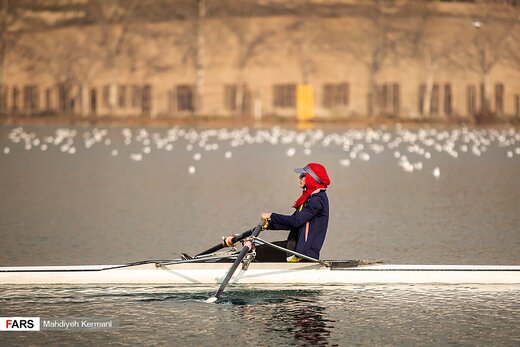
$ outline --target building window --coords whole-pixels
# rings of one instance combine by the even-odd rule
[[[389,89],[387,84],[382,84],[384,85],[380,86],[380,107],[384,110],[385,114],[388,106],[388,95],[389,97],[388,89]]]
[[[515,116],[518,118],[520,118],[520,95],[516,94],[518,95],[515,95]]]
[[[118,95],[118,102],[119,108],[124,109],[127,107],[127,88],[125,85],[121,85],[119,86]]]
[[[348,83],[340,83],[338,84],[324,84],[323,89],[323,107],[331,109],[339,107],[344,107],[348,106],[349,100],[349,87]]]
[[[439,113],[439,86],[438,84],[434,84],[432,89],[431,100],[431,114],[434,115],[438,115]]]
[[[427,89],[425,84],[421,84],[419,88],[419,112],[424,115],[437,115],[439,112],[439,88],[438,84],[433,84],[430,97],[430,110],[424,110],[425,104],[425,100],[427,96]]]
[[[485,87],[483,83],[481,84],[480,85],[480,108],[479,113],[486,114],[487,114],[490,109],[489,108],[487,97],[485,91]]]
[[[501,83],[497,83],[495,87],[495,103],[496,113],[501,116],[504,112],[504,85]]]
[[[422,114],[424,113],[424,103],[426,92],[426,88],[425,84],[421,84],[419,87],[419,94],[418,107],[418,111],[421,115]]]
[[[376,91],[377,92],[376,99],[377,104],[376,105],[379,110],[379,115],[392,115],[394,116],[398,114],[400,107],[399,103],[400,101],[400,94],[399,85],[396,83],[386,83],[377,86]]]
[[[45,109],[46,111],[50,111],[52,107],[52,92],[50,88],[46,88],[45,91]]]
[[[97,89],[95,88],[91,88],[90,91],[90,111],[92,114],[96,114],[97,112]]]
[[[25,85],[23,88],[23,107],[24,111],[32,111],[31,104],[32,93],[32,89],[31,86],[29,86]]]
[[[152,108],[152,89],[151,85],[144,85],[142,89],[142,112],[145,113],[150,113]]]
[[[69,87],[65,84],[60,84],[58,88],[59,100],[59,110],[62,111],[67,111],[69,106],[69,96],[70,92]]]
[[[224,106],[226,110],[231,111],[236,111],[237,105],[236,100],[237,90],[237,86],[235,85],[225,85],[224,88]]]
[[[452,91],[451,84],[447,83],[446,83],[444,87],[444,112],[447,116],[451,116],[452,114]]]
[[[242,112],[246,112],[250,109],[252,96],[250,91],[248,87],[244,84],[241,89],[236,85],[224,85],[224,106],[227,111],[237,112],[240,107]]]
[[[39,98],[38,87],[33,85],[27,85],[25,86],[24,87],[24,111],[33,112],[38,110],[39,106]]]
[[[393,83],[392,88],[392,98],[393,114],[397,116],[400,112],[400,87],[398,83]]]
[[[1,112],[5,112],[7,109],[7,86],[5,85],[1,85],[0,88],[0,110]]]
[[[294,108],[296,104],[296,84],[285,84],[283,85],[275,85],[273,88],[274,99],[273,100],[273,106],[275,107]]]
[[[19,91],[18,87],[13,87],[12,90],[12,103],[11,107],[12,111],[17,112],[19,107]]]
[[[473,116],[475,115],[476,111],[476,87],[473,85],[468,85],[467,88],[467,111],[468,115]]]
[[[190,85],[179,85],[176,87],[177,101],[177,110],[181,112],[192,112],[195,110],[194,103],[194,86]]]
[[[109,85],[105,85],[103,88],[103,107],[108,108],[110,108],[110,87]]]

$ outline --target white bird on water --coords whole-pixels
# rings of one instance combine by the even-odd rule
[[[194,174],[196,170],[194,166],[190,166],[188,169],[188,171],[190,174]]]
[[[339,162],[341,166],[347,167],[350,166],[350,160],[348,159],[341,159]]]
[[[289,157],[293,157],[295,155],[296,151],[295,149],[291,147],[291,148],[288,149],[286,153],[287,156]]]
[[[139,153],[135,153],[130,155],[130,158],[135,161],[141,161],[143,159],[143,155]]]
[[[435,167],[432,173],[433,173],[433,176],[437,178],[440,176],[440,169],[437,167]]]

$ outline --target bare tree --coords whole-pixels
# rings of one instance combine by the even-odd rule
[[[244,114],[248,91],[244,77],[246,69],[253,63],[255,59],[260,57],[268,50],[270,39],[275,35],[276,31],[268,27],[254,25],[250,19],[252,14],[249,10],[250,6],[243,2],[229,1],[220,1],[221,6],[226,6],[234,10],[232,14],[220,16],[220,21],[227,30],[225,34],[230,33],[234,40],[232,50],[235,56],[235,64],[237,71],[236,90],[234,104],[236,113],[240,115]]]
[[[141,71],[146,79],[154,77],[160,74],[173,71],[178,67],[178,63],[169,56],[166,51],[173,46],[178,46],[180,40],[183,36],[183,30],[173,26],[166,30],[163,28],[155,28],[145,23],[139,23],[134,26],[135,31],[129,36],[129,41],[127,49],[127,60],[129,71]],[[143,49],[143,47],[152,47],[155,49]]]
[[[101,52],[87,43],[92,38],[90,33],[85,32],[77,33],[70,32],[66,30],[62,30],[61,32],[54,35],[48,35],[42,34],[28,38],[30,50],[29,58],[30,56],[29,65],[32,70],[41,71],[45,71],[53,81],[54,87],[58,88],[59,102],[59,111],[68,113],[79,111],[83,115],[88,114],[88,91],[87,87],[91,82],[103,62],[96,58],[100,56]]]
[[[381,115],[382,111],[379,104],[376,101],[378,94],[377,84],[378,76],[381,71],[391,58],[396,58],[398,45],[406,35],[406,31],[401,27],[403,14],[401,6],[408,6],[408,3],[403,4],[396,1],[375,0],[369,4],[367,14],[369,21],[369,27],[364,31],[358,31],[362,36],[356,38],[357,47],[361,49],[354,51],[361,53],[358,57],[363,64],[367,67],[369,77],[369,93],[367,99],[369,115]]]
[[[7,52],[11,50],[18,60],[12,65],[17,67],[18,71],[24,71],[28,73],[37,73],[42,70],[46,70],[48,66],[42,65],[41,57],[37,51],[42,36],[37,33],[53,29],[75,20],[74,16],[81,12],[81,4],[74,0],[63,1],[58,4],[54,1],[50,0],[41,0],[37,2],[29,0],[0,0],[0,85],[5,83],[5,76],[6,64],[5,60]],[[47,54],[55,48],[54,46],[49,46]]]
[[[174,48],[181,58],[180,64],[188,67],[192,67],[195,71],[194,81],[195,87],[194,113],[199,114],[203,111],[203,100],[205,80],[206,58],[205,54],[206,38],[206,22],[208,15],[212,10],[212,5],[206,0],[166,0],[161,2],[161,10],[169,14],[168,20],[176,22],[168,30],[139,27],[132,35],[132,40],[138,43],[130,46],[130,55],[135,58],[132,63],[139,66],[139,70],[144,70],[148,76],[174,70],[179,67],[178,56],[169,57],[162,52],[144,52],[135,48],[140,46],[143,41],[154,41],[159,47]]]
[[[514,19],[514,25],[511,31],[511,34],[508,39],[508,43],[506,51],[504,57],[507,64],[512,67],[516,69],[520,70],[520,3],[516,7],[512,9],[512,15]]]
[[[411,25],[406,27],[411,31],[407,34],[409,39],[404,41],[411,43],[411,47],[410,53],[414,56],[418,57],[420,63],[424,68],[424,92],[421,112],[423,116],[428,117],[431,115],[432,107],[431,101],[435,78],[439,68],[452,62],[452,57],[462,42],[459,35],[454,33],[448,36],[438,28],[446,24],[447,18],[440,18],[435,4],[424,2],[414,5],[411,9],[409,15],[411,19]]]
[[[287,2],[286,5],[290,9],[294,11],[294,20],[285,27],[288,36],[289,52],[296,56],[302,75],[302,84],[308,84],[311,76],[315,69],[315,62],[312,51],[321,26],[314,24],[314,17],[311,12],[310,7],[309,0],[299,1]]]
[[[197,13],[196,22],[196,61],[195,65],[196,67],[196,82],[195,113],[201,113],[203,106],[203,101],[205,78],[205,24],[207,13],[207,5],[206,0],[197,0],[198,9]]]
[[[368,74],[369,91],[367,97],[367,109],[368,115],[379,115],[381,111],[376,103],[377,91],[377,82],[379,74],[390,59],[397,57],[397,48],[399,43],[408,32],[402,28],[401,7],[408,4],[397,1],[375,0],[361,3],[360,11],[363,21],[354,29],[343,21],[336,21],[334,25],[329,27],[326,42],[321,45],[337,52],[350,55],[365,66]]]
[[[109,109],[112,114],[115,110],[117,101],[116,96],[118,77],[117,68],[119,59],[127,50],[128,37],[135,9],[139,0],[112,0],[108,1],[102,0],[89,0],[86,6],[86,10],[87,14],[90,18],[94,18],[101,31],[100,39],[98,43],[103,49],[105,66],[110,71],[109,96]]]
[[[23,10],[25,3],[21,1],[9,0],[0,0],[0,86],[4,85],[5,81],[5,60],[8,50],[16,44],[22,25],[23,19]]]
[[[467,50],[468,68],[475,72],[479,77],[481,85],[480,110],[477,116],[484,119],[491,118],[495,116],[490,106],[490,75],[495,66],[504,59],[507,49],[507,45],[514,26],[514,21],[511,17],[511,7],[508,5],[479,3],[474,5],[471,22],[468,22],[468,30],[473,30],[474,33],[471,47]]]

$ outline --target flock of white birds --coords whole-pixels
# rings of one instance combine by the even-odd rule
[[[467,127],[440,130],[432,128],[407,130],[398,124],[394,129],[380,128],[352,129],[341,132],[326,131],[321,129],[295,130],[276,127],[269,129],[242,128],[232,129],[191,129],[176,127],[156,132],[145,128],[126,128],[111,130],[96,127],[84,130],[80,128],[58,128],[53,135],[39,136],[35,131],[27,131],[22,127],[13,128],[8,135],[8,140],[15,146],[22,146],[26,150],[37,149],[41,151],[57,150],[69,155],[98,146],[105,146],[112,156],[119,156],[120,152],[127,153],[129,159],[137,162],[141,161],[153,151],[171,151],[176,147],[192,153],[193,162],[201,161],[204,152],[217,151],[222,147],[228,148],[224,153],[224,158],[231,159],[233,154],[232,149],[241,146],[258,144],[283,145],[286,157],[293,157],[299,151],[307,156],[311,156],[313,150],[319,146],[323,148],[334,146],[342,154],[337,163],[344,167],[349,167],[355,160],[366,161],[388,150],[405,173],[423,170],[425,162],[442,153],[457,159],[462,153],[479,157],[485,153],[491,145],[497,145],[508,159],[520,155],[520,133],[515,128],[501,129],[471,129]],[[110,139],[120,130],[124,146],[128,146],[129,151],[123,151],[120,143]],[[435,177],[439,177],[442,171],[436,165],[431,173]],[[189,165],[188,170],[189,174],[193,174],[197,171],[195,165]],[[3,153],[8,156],[11,151],[10,146],[4,146]]]

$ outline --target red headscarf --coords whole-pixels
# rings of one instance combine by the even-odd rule
[[[302,169],[294,169],[298,173],[305,173],[305,186],[303,189],[302,195],[297,199],[293,206],[293,207],[298,209],[312,194],[320,190],[325,190],[330,183],[330,180],[324,166],[320,164],[316,163],[310,163]]]

